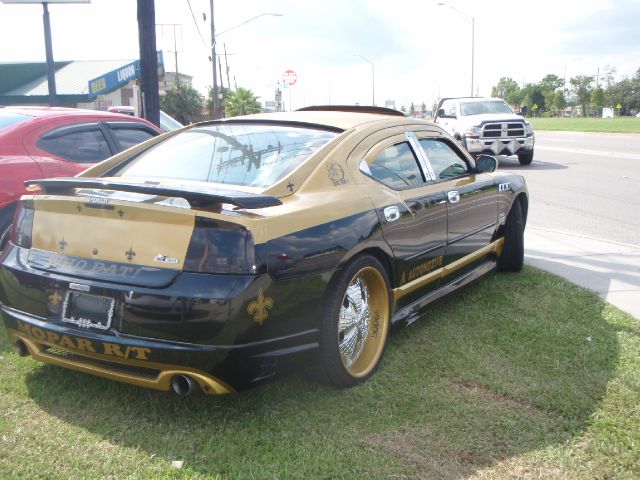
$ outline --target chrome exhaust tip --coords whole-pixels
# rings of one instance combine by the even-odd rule
[[[21,357],[25,357],[29,355],[30,354],[28,349],[25,343],[21,340],[17,340],[15,343],[15,349],[17,354]]]
[[[184,375],[175,375],[172,379],[171,384],[173,392],[179,396],[184,397],[192,393],[198,388],[198,383],[192,378],[188,376]]]

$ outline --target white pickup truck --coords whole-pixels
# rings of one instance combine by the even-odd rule
[[[535,137],[531,124],[525,120],[523,116],[515,114],[506,102],[499,98],[486,98],[465,97],[461,98],[444,98],[439,102],[434,122],[463,144],[466,149],[474,156],[482,154],[505,155],[517,155],[520,164],[528,165],[533,161]]]

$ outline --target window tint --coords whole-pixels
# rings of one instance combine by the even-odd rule
[[[388,147],[378,154],[374,160],[369,164],[363,163],[360,168],[365,173],[386,185],[393,188],[398,189],[414,186],[419,186],[425,183],[416,158],[407,141]]]
[[[314,129],[272,125],[237,124],[196,127],[183,131],[143,152],[115,174],[119,176],[148,177],[203,181],[246,186],[267,187],[277,182],[304,162],[314,153],[337,135],[337,133]]]
[[[70,161],[80,163],[93,163],[101,161],[111,156],[111,152],[105,138],[99,128],[92,129],[72,131],[58,135],[54,135],[46,134],[38,140],[37,145],[39,148]]]
[[[437,178],[441,180],[468,174],[468,168],[466,163],[454,150],[450,145],[442,141],[434,139],[421,139],[419,142],[425,152]]]
[[[444,101],[441,107],[444,111],[444,115],[455,116],[457,115],[456,105],[455,101],[451,100],[446,100],[448,101]]]
[[[111,132],[120,144],[121,150],[125,150],[142,142],[154,137],[154,136],[151,132],[143,130],[139,128],[115,128],[111,127]]]

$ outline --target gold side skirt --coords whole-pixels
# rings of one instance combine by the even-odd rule
[[[504,237],[499,239],[480,249],[450,264],[436,270],[394,289],[393,294],[396,302],[403,297],[415,291],[468,265],[476,261],[489,254],[493,253],[499,256],[502,252],[504,241]]]

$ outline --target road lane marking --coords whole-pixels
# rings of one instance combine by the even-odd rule
[[[547,150],[578,154],[589,155],[612,157],[621,158],[640,159],[640,154],[631,154],[619,152],[598,151],[594,150],[577,149],[557,147],[551,147],[535,145],[535,150]]]

